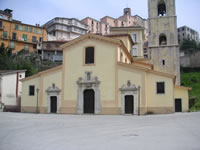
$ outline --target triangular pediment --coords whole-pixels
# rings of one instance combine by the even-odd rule
[[[106,42],[113,44],[120,45],[122,44],[120,40],[106,37],[101,35],[98,35],[89,33],[85,35],[83,35],[69,42],[62,45],[61,46],[62,49],[64,49],[80,42],[88,39],[93,39],[101,41]]]

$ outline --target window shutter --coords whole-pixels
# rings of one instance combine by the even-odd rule
[[[94,47],[87,47],[85,51],[85,64],[93,64],[94,62]]]
[[[157,94],[164,94],[165,92],[165,86],[164,82],[158,82],[157,85]]]

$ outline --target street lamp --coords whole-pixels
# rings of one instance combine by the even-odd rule
[[[138,116],[140,116],[140,91],[141,87],[139,85],[138,87]]]
[[[36,113],[40,112],[38,110],[38,98],[39,92],[39,88],[36,89],[37,96],[37,100]]]

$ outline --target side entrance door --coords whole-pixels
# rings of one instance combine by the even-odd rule
[[[182,100],[180,99],[175,99],[175,112],[182,112]]]
[[[55,96],[51,96],[51,111],[49,112],[53,113],[57,113],[57,97]]]
[[[126,96],[125,97],[125,114],[134,114],[134,105],[133,107],[134,103],[134,97],[132,95],[128,95]]]
[[[90,89],[89,90],[85,90],[84,93],[84,113],[89,114],[94,114],[95,110],[95,95],[94,90]]]

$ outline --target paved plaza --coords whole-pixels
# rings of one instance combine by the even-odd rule
[[[165,115],[137,116],[121,116],[85,115],[69,115],[47,114],[34,114],[14,113],[0,112],[0,150],[147,150],[200,150],[200,113],[181,113]]]

